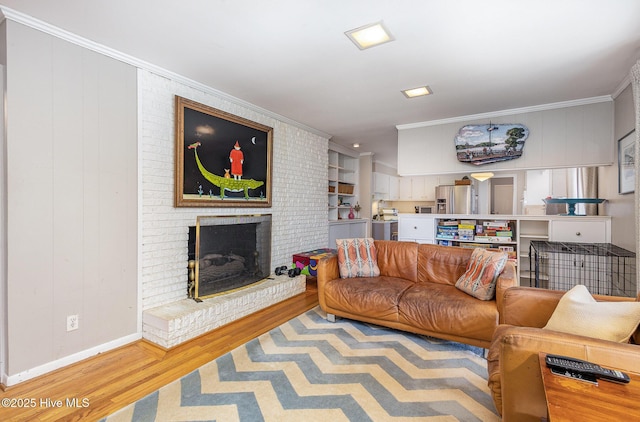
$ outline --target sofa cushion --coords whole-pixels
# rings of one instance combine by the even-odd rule
[[[402,278],[414,282],[418,281],[418,275],[416,262],[419,262],[418,253],[418,243],[414,242],[400,241],[393,241],[375,240],[375,245],[377,250],[378,266],[380,270],[380,275],[384,276]]]
[[[360,277],[376,277],[380,275],[380,271],[377,262],[377,253],[373,238],[355,238],[351,239],[336,239],[339,269],[341,278]]]
[[[453,286],[461,275],[465,272],[469,260],[473,250],[469,248],[456,247],[426,244],[420,244],[418,250],[418,282],[431,282],[450,285]]]
[[[556,308],[544,329],[619,342],[627,342],[640,323],[640,302],[597,302],[584,285],[577,285],[561,297]]]
[[[473,251],[465,272],[457,281],[455,285],[460,290],[480,300],[493,300],[495,293],[495,288],[497,279],[504,268],[509,256],[503,252],[488,251],[481,248],[475,248]]]
[[[453,285],[427,282],[423,283],[417,283],[406,291],[402,296],[399,303],[399,321],[432,332],[489,342],[498,323],[498,312],[494,301],[480,301],[459,290]]]
[[[399,278],[382,276],[373,278],[368,277],[331,280],[325,283],[323,290],[325,303],[330,309],[342,311],[347,314],[363,316],[363,317],[389,321],[398,321],[398,303],[405,291],[416,283]]]

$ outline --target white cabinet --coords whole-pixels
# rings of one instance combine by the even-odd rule
[[[400,178],[395,176],[390,176],[389,181],[389,197],[388,199],[392,201],[400,199],[399,186],[399,184]]]
[[[426,200],[425,183],[425,177],[411,177],[412,189],[412,200],[422,201]]]
[[[436,201],[435,194],[436,187],[438,183],[437,178],[433,177],[425,177],[424,180],[424,185],[423,189],[424,193],[424,200],[427,201]]]
[[[573,220],[569,221],[559,220],[552,220],[550,223],[550,240],[556,242],[598,243],[608,243],[611,241],[610,236],[610,220],[597,220],[586,217],[577,217],[581,220]]]
[[[391,175],[377,172],[372,172],[372,184],[373,188],[372,193],[377,199],[392,200],[397,200],[400,198],[399,191],[399,178]]]
[[[418,176],[413,176],[411,177],[399,177],[399,191],[397,199],[402,200],[427,201],[435,201],[435,190],[437,179],[432,177]]]
[[[400,214],[398,218],[398,240],[403,241],[414,241],[420,243],[428,243],[433,244],[435,241],[435,219],[432,217],[427,217],[423,215]]]
[[[412,177],[399,177],[399,200],[412,200]]]
[[[362,238],[366,237],[368,219],[359,219],[357,220],[351,220],[331,222],[329,224],[329,242],[328,247],[332,248],[336,248],[336,239],[358,238]]]
[[[382,173],[373,172],[373,191],[374,195],[383,199],[389,199],[390,185],[390,175]]]

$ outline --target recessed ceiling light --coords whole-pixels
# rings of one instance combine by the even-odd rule
[[[381,21],[373,24],[366,25],[346,32],[345,33],[358,48],[362,50],[395,40],[394,38],[386,28]]]
[[[423,86],[421,87],[420,87],[404,90],[402,92],[407,98],[411,98],[428,95],[432,94],[432,93],[431,89],[427,86]]]
[[[360,144],[358,143],[354,143],[353,146],[355,148],[359,148],[360,146]]]

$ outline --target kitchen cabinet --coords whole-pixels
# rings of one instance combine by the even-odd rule
[[[422,201],[426,200],[425,187],[425,177],[411,177],[411,182],[412,186],[411,189],[412,195],[411,200]]]
[[[398,215],[398,240],[403,241],[412,241],[420,243],[427,243],[431,244],[435,243],[435,218],[425,217],[425,213],[421,215],[403,214]]]
[[[389,183],[389,197],[388,199],[392,201],[401,199],[400,197],[399,188],[399,184],[400,178],[395,176],[390,176]]]
[[[404,200],[411,200],[413,195],[412,194],[412,177],[399,177],[399,199]]]
[[[600,243],[609,243],[611,240],[610,225],[610,221],[590,219],[587,217],[575,217],[579,220],[552,220],[550,228],[550,240],[556,242]]]
[[[423,193],[424,191],[424,201],[436,201],[435,193],[436,187],[438,184],[438,179],[434,177],[425,177],[424,180]]]
[[[399,178],[391,175],[377,172],[373,172],[372,175],[373,196],[377,199],[389,200],[391,201],[400,199],[399,190]]]
[[[401,200],[426,201],[435,201],[435,188],[437,183],[437,179],[433,177],[417,176],[412,176],[410,177],[399,177],[398,185],[398,195],[397,199]]]
[[[384,199],[389,199],[390,183],[390,175],[382,173],[374,172],[372,173],[373,179],[373,192],[375,196]]]

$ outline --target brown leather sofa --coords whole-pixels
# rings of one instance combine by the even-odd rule
[[[605,366],[633,372],[640,372],[640,346],[634,344],[620,343],[542,329],[553,313],[560,299],[565,292],[523,287],[515,287],[505,291],[503,298],[499,301],[500,325],[496,330],[493,341],[488,353],[488,364],[489,384],[497,411],[501,414],[504,422],[523,422],[544,420],[547,416],[546,402],[539,360],[539,352],[543,352],[568,356],[593,362]],[[593,295],[597,301],[634,301],[632,298]],[[640,338],[638,329],[630,341],[637,343]]]
[[[477,299],[457,289],[454,284],[465,271],[473,249],[393,241],[375,241],[380,276],[340,279],[337,256],[319,260],[317,274],[319,304],[331,320],[338,316],[411,332],[464,343],[488,349],[499,320],[496,299],[487,301]],[[516,272],[513,264],[509,261],[497,280],[496,297],[501,298],[505,289],[517,285]]]

